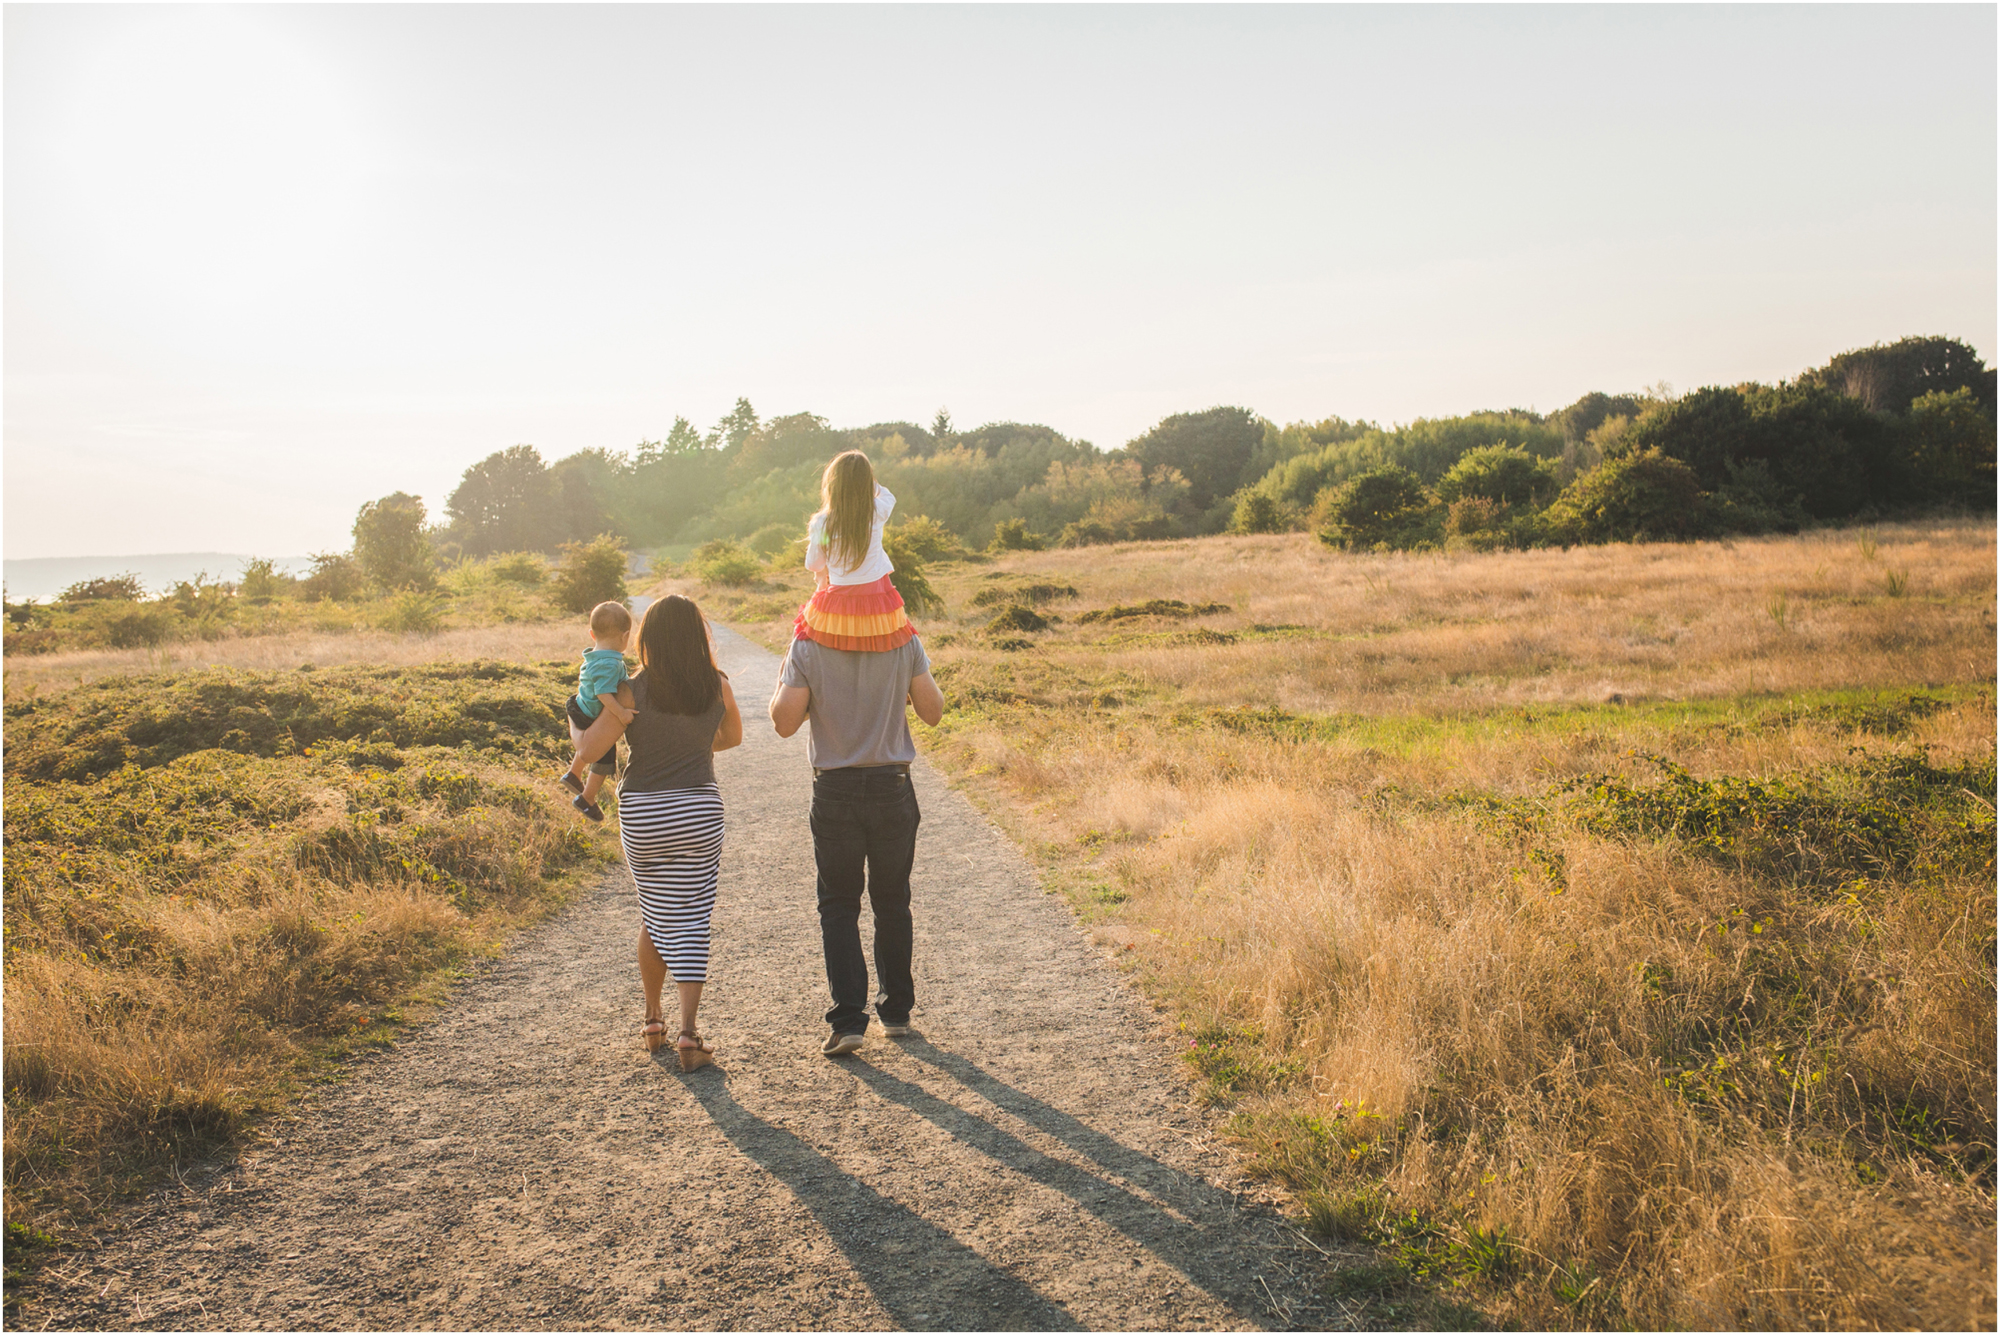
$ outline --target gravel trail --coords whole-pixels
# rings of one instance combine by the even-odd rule
[[[1313,1293],[1304,1245],[1243,1189],[1179,1073],[1170,1037],[997,829],[922,762],[914,770],[923,815],[914,885],[918,1003],[913,1037],[891,1041],[875,1028],[855,1058],[820,1057],[826,996],[814,903],[804,736],[780,741],[762,717],[779,660],[738,635],[719,630],[717,643],[746,713],[746,744],[717,758],[729,824],[703,1028],[719,1046],[717,1065],[683,1078],[669,1049],[648,1055],[638,1038],[637,903],[620,868],[458,990],[433,1022],[312,1097],[254,1150],[205,1166],[147,1200],[102,1247],[53,1263],[19,1326],[65,1328],[1186,1329],[1324,1327],[1336,1318]]]

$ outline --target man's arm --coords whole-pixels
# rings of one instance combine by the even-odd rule
[[[940,690],[931,673],[927,672],[911,681],[908,693],[908,700],[922,722],[934,727],[940,723],[944,707],[944,700]]]
[[[810,700],[810,689],[804,686],[787,686],[780,677],[769,705],[769,717],[779,737],[790,738],[803,725],[808,715]]]

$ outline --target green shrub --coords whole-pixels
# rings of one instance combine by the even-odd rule
[[[1638,454],[1611,459],[1575,480],[1550,506],[1544,517],[1550,538],[1566,545],[1612,541],[1685,540],[1710,532],[1713,521],[1708,498],[1691,467],[1654,448]]]
[[[239,582],[239,594],[248,602],[259,605],[271,602],[289,585],[296,582],[277,571],[274,560],[266,558],[254,558],[245,562]]]
[[[1180,600],[1154,599],[1143,603],[1128,605],[1118,605],[1084,612],[1076,618],[1079,623],[1111,622],[1137,617],[1154,616],[1177,620],[1228,612],[1232,610],[1229,605],[1217,603],[1190,604]]]
[[[359,564],[348,553],[322,553],[312,555],[313,571],[300,584],[300,592],[310,600],[350,601],[361,593],[365,585],[365,576]]]
[[[1556,491],[1556,461],[1536,458],[1523,448],[1503,444],[1473,449],[1465,454],[1440,479],[1435,490],[1439,498],[1448,503],[1467,498],[1485,498],[1503,507],[1530,505],[1546,499]]]
[[[623,600],[627,595],[625,577],[628,559],[623,541],[611,534],[602,534],[588,542],[572,542],[561,544],[562,561],[553,581],[553,591],[559,605],[567,611],[584,613],[603,602]]]
[[[769,559],[785,551],[795,536],[800,536],[800,526],[775,523],[760,528],[750,536],[745,545],[759,557]]]
[[[92,608],[87,623],[109,647],[120,649],[157,646],[171,636],[176,628],[176,618],[170,603],[104,602]]]
[[[1058,535],[1056,545],[1062,548],[1073,548],[1108,544],[1120,540],[1123,535],[1106,523],[1086,518],[1067,524]]]
[[[1005,609],[989,621],[985,629],[990,635],[1008,632],[1035,632],[1046,630],[1050,624],[1048,619],[1028,607],[1016,604]]]
[[[1030,532],[1025,521],[1019,518],[1008,518],[997,522],[988,550],[997,554],[1011,551],[1042,550],[1047,546],[1046,539]]]
[[[1237,498],[1229,528],[1229,532],[1245,534],[1271,533],[1284,531],[1288,526],[1283,508],[1275,498],[1263,491],[1243,491]]]
[[[914,616],[943,610],[943,598],[936,593],[925,575],[923,558],[905,542],[903,533],[885,530],[884,549],[895,567],[891,577],[892,583],[902,598],[907,612]]]
[[[741,586],[758,581],[766,571],[766,565],[749,548],[732,539],[717,539],[703,544],[694,551],[689,560],[689,568],[706,583]]]
[[[1318,535],[1324,544],[1363,552],[1380,548],[1403,550],[1435,545],[1442,539],[1442,507],[1414,472],[1397,465],[1385,465],[1360,474],[1336,489],[1324,508],[1325,522]]]
[[[383,629],[400,633],[430,634],[438,630],[441,624],[441,606],[432,595],[415,589],[407,589],[388,602],[379,615],[378,625]]]
[[[144,597],[144,590],[136,573],[127,572],[123,574],[82,580],[69,586],[58,595],[58,601],[65,603],[77,603],[99,601],[136,601]]]
[[[494,578],[503,582],[530,588],[543,586],[548,577],[547,563],[539,554],[526,552],[499,553],[488,560],[487,569]]]
[[[1078,595],[1077,589],[1071,585],[1042,581],[1014,587],[995,587],[982,590],[971,599],[973,607],[984,607],[1007,603],[1020,602],[1038,606],[1044,603],[1061,599],[1075,599]]]
[[[918,515],[896,526],[894,530],[903,550],[911,552],[924,562],[955,559],[964,556],[964,548],[957,535],[936,520],[924,515]]]

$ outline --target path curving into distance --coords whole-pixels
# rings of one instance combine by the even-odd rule
[[[855,1058],[820,1057],[825,998],[806,814],[811,789],[803,736],[778,740],[762,717],[779,660],[735,633],[718,630],[718,647],[746,713],[746,744],[717,758],[729,825],[703,1029],[719,1044],[717,1065],[683,1078],[669,1049],[649,1055],[637,1037],[636,902],[621,867],[460,989],[432,1023],[312,1097],[263,1145],[150,1197],[104,1246],[50,1266],[22,1328],[360,1328],[997,1329],[1325,1327],[1335,1316],[1312,1291],[1303,1246],[1277,1218],[1237,1193],[1228,1157],[1213,1146],[1157,1018],[1137,999],[1002,834],[922,762],[913,769],[923,813],[914,886],[918,999],[914,1037],[890,1041],[876,1028]]]

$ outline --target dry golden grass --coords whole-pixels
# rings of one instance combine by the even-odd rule
[[[1298,536],[1227,538],[1033,554],[930,572],[951,611],[924,626],[952,711],[928,744],[1044,862],[1111,946],[1187,1018],[1191,1058],[1258,1162],[1329,1236],[1372,1239],[1395,1264],[1336,1274],[1361,1318],[1414,1283],[1473,1296],[1492,1318],[1531,1325],[1992,1327],[1994,1320],[1993,528],[1990,521],[1941,521],[1736,542],[1445,556],[1346,556]],[[1766,827],[1715,841],[1614,824],[1640,807],[1557,792],[1562,781],[1596,773],[1654,794],[1664,773],[1634,751],[1669,756],[1702,795],[1754,793],[1776,813]],[[1075,587],[1039,608],[1063,619],[1038,634],[982,629],[1008,600],[979,594],[1034,582]],[[775,646],[788,633],[787,591],[765,598],[692,590]],[[1229,604],[1220,614],[1079,621],[1081,612],[1161,598]],[[1887,757],[1923,755],[1920,792]],[[1877,824],[1910,836],[1883,853]]]
[[[561,664],[457,666],[449,660],[479,642],[460,636],[446,644],[404,644],[412,663],[280,673],[241,670],[151,673],[14,696],[8,703],[4,978],[7,1223],[71,1235],[171,1167],[232,1140],[355,1047],[391,1041],[411,1010],[438,996],[458,967],[560,902],[577,870],[611,858],[609,834],[583,828],[547,776],[568,749],[556,711],[568,670]],[[351,644],[321,655],[322,664],[361,656]],[[513,631],[497,647],[522,648]]]
[[[51,692],[106,678],[146,673],[192,671],[219,666],[272,670],[357,664],[404,665],[424,662],[485,660],[540,662],[573,657],[590,643],[582,617],[564,622],[536,622],[443,630],[429,635],[403,634],[377,630],[306,631],[171,643],[155,648],[77,650],[33,656],[9,656],[5,662],[5,689],[8,699],[30,691]]]

